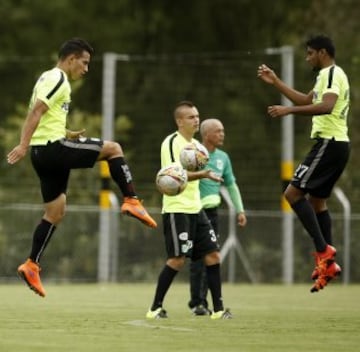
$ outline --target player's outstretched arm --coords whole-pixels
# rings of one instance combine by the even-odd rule
[[[266,65],[263,64],[258,67],[257,76],[262,80],[267,83],[272,85],[282,94],[288,98],[293,104],[298,105],[307,105],[312,103],[313,92],[311,91],[307,94],[298,91],[287,85],[277,76],[275,72]]]

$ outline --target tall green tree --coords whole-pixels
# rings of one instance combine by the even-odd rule
[[[216,114],[224,119],[229,126],[227,147],[233,154],[240,150],[247,150],[251,143],[262,158],[268,161],[270,151],[257,143],[256,138],[278,140],[279,126],[263,118],[266,104],[280,98],[269,91],[256,86],[256,68],[265,48],[292,44],[296,51],[296,86],[302,89],[310,89],[313,80],[303,59],[303,41],[309,33],[323,31],[333,36],[338,45],[338,60],[348,72],[353,83],[353,97],[357,97],[357,64],[359,56],[356,33],[359,25],[356,14],[359,7],[354,0],[341,1],[341,12],[339,2],[331,0],[295,0],[291,2],[284,0],[267,1],[257,0],[185,0],[176,5],[171,1],[148,0],[90,1],[85,4],[79,0],[56,0],[46,3],[42,0],[4,0],[0,3],[1,31],[0,74],[1,78],[0,133],[5,137],[0,140],[0,152],[4,157],[14,140],[7,135],[16,137],[19,132],[19,125],[25,114],[25,108],[33,85],[40,72],[54,65],[59,45],[69,37],[80,36],[90,40],[96,53],[90,66],[90,72],[79,88],[74,90],[72,112],[79,111],[84,116],[97,116],[101,115],[102,59],[104,52],[112,52],[130,54],[131,64],[122,63],[119,69],[117,89],[127,94],[117,95],[116,115],[123,116],[134,127],[125,135],[117,134],[116,138],[124,144],[130,161],[147,157],[152,161],[136,163],[135,172],[141,175],[141,185],[145,183],[152,184],[152,174],[156,168],[157,152],[149,153],[149,146],[157,144],[165,134],[174,127],[171,120],[172,106],[180,98],[194,99],[205,114]],[[232,72],[224,70],[216,77],[211,77],[208,65],[224,65],[222,57],[232,58],[241,63],[242,68]],[[304,120],[296,123],[297,140],[301,141],[297,148],[303,148],[307,140],[308,123]],[[356,119],[351,119],[354,145],[359,143],[356,131],[360,128]],[[177,82],[168,74],[171,66],[178,68],[181,78]],[[252,126],[244,132],[253,139],[238,138],[239,127]],[[14,173],[3,161],[2,176],[10,175]],[[359,108],[355,98],[351,109],[356,114]],[[350,175],[348,179],[349,186],[357,184]],[[273,61],[274,68],[280,69],[278,61]],[[252,94],[248,89],[249,81],[254,88]],[[192,67],[188,71],[181,61]],[[241,173],[240,155],[237,167]],[[91,118],[83,124],[92,125]],[[201,84],[213,88],[203,89]],[[357,166],[357,159],[353,156],[353,162]],[[278,153],[279,143],[273,152]],[[263,60],[274,60],[263,56]],[[143,59],[147,64],[139,64]]]

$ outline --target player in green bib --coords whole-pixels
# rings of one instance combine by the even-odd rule
[[[223,179],[221,183],[213,181],[207,178],[200,179],[200,193],[202,206],[208,217],[214,229],[215,233],[219,236],[218,216],[218,208],[221,202],[220,187],[225,186],[228,191],[237,215],[237,222],[242,227],[246,225],[247,220],[244,209],[242,199],[233,171],[231,161],[228,154],[224,151],[218,148],[223,145],[225,136],[224,127],[221,121],[217,119],[212,118],[202,121],[200,128],[201,140],[203,144],[207,149],[209,153],[209,161],[206,167]],[[205,268],[203,262],[199,260],[190,262],[190,288],[191,298],[189,304],[190,309],[193,311],[194,315],[208,315],[208,303],[206,298],[208,289]]]
[[[323,35],[317,35],[309,39],[306,43],[306,60],[318,74],[313,89],[308,93],[302,93],[288,86],[266,65],[261,65],[258,69],[258,77],[267,83],[272,85],[296,105],[292,106],[273,105],[268,107],[268,112],[271,117],[281,117],[291,114],[298,114],[312,117],[312,124],[311,137],[314,141],[314,145],[302,163],[297,167],[292,179],[285,191],[284,195],[304,227],[313,240],[316,251],[315,256],[315,268],[311,276],[315,282],[310,292],[316,292],[324,288],[329,281],[340,274],[341,268],[335,261],[336,250],[333,246],[331,219],[326,200],[330,197],[334,185],[341,175],[349,159],[350,147],[347,122],[350,103],[350,89],[348,79],[344,72],[335,62],[335,48],[331,39]]]
[[[200,180],[200,186],[201,202],[204,209],[217,208],[221,202],[220,189],[221,185],[224,185],[228,191],[236,211],[239,225],[245,226],[246,222],[246,218],[242,199],[232,167],[232,164],[228,154],[224,151],[218,148],[218,147],[223,145],[224,137],[224,128],[220,120],[216,119],[206,119],[201,124],[200,131],[202,138],[202,142],[209,152],[209,161],[206,168],[211,170],[216,174],[223,178],[223,183],[218,183],[206,178]]]

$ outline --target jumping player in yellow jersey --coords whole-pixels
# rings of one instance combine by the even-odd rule
[[[164,236],[167,255],[167,260],[159,276],[153,302],[146,315],[147,319],[167,318],[167,314],[163,306],[164,298],[176,275],[184,266],[186,257],[196,260],[202,259],[206,267],[207,279],[213,302],[213,311],[210,319],[231,319],[232,315],[228,309],[224,309],[221,289],[220,258],[219,247],[216,235],[202,207],[199,188],[199,178],[209,178],[220,183],[222,179],[210,170],[203,170],[194,172],[188,172],[188,184],[183,192],[175,196],[163,196],[163,206],[162,211]],[[179,163],[180,152],[185,145],[194,141],[193,136],[199,129],[199,114],[197,109],[190,101],[182,101],[176,107],[174,113],[175,121],[178,128],[176,132],[166,137],[161,146],[161,167],[167,166],[172,163]]]
[[[84,130],[80,131],[71,131],[66,129],[66,119],[71,99],[71,88],[69,80],[78,80],[87,73],[93,49],[86,41],[80,38],[74,38],[65,42],[60,48],[56,67],[43,73],[35,84],[29,106],[29,110],[23,126],[19,145],[9,152],[7,159],[9,164],[15,164],[23,158],[31,146],[31,158],[32,164],[39,178],[44,205],[44,214],[33,234],[32,248],[29,258],[18,269],[18,274],[34,292],[44,297],[45,291],[42,285],[39,274],[40,269],[39,261],[56,228],[64,216],[66,203],[66,192],[71,169],[82,168],[92,168],[97,161],[104,160],[108,162],[111,176],[121,191],[124,197],[121,212],[136,218],[148,226],[153,228],[157,226],[156,222],[152,219],[136,196],[129,167],[125,161],[121,146],[115,142],[83,137]]]
[[[336,249],[332,245],[332,238],[331,217],[327,205],[327,201],[336,182],[342,173],[349,159],[350,147],[347,122],[350,102],[350,90],[347,77],[343,70],[335,64],[335,48],[331,39],[323,35],[319,35],[310,38],[306,43],[307,52],[306,60],[318,74],[314,87],[307,95],[287,86],[267,65],[261,65],[258,69],[258,77],[267,83],[272,85],[296,105],[292,106],[273,105],[268,107],[268,112],[271,117],[281,117],[290,114],[312,115],[311,139],[315,140],[314,144],[302,163],[298,166],[290,183],[286,189],[284,195],[306,230],[313,240],[316,249],[315,258],[315,268],[311,276],[315,282],[310,292],[316,292],[324,288],[329,281],[341,273],[341,268],[335,261]]]

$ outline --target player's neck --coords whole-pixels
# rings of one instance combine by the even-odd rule
[[[69,76],[69,71],[66,65],[62,62],[58,62],[58,65],[57,63],[56,67],[61,70],[68,76]]]
[[[332,58],[330,58],[326,60],[325,59],[322,65],[322,68],[325,68],[335,65],[335,60]]]
[[[205,141],[202,142],[202,143],[206,148],[208,151],[209,152],[213,152],[216,148],[216,146],[212,145],[214,144],[208,143]]]
[[[194,134],[192,133],[188,133],[185,131],[181,129],[178,130],[178,131],[182,136],[184,138],[188,141],[191,142],[194,136]]]

